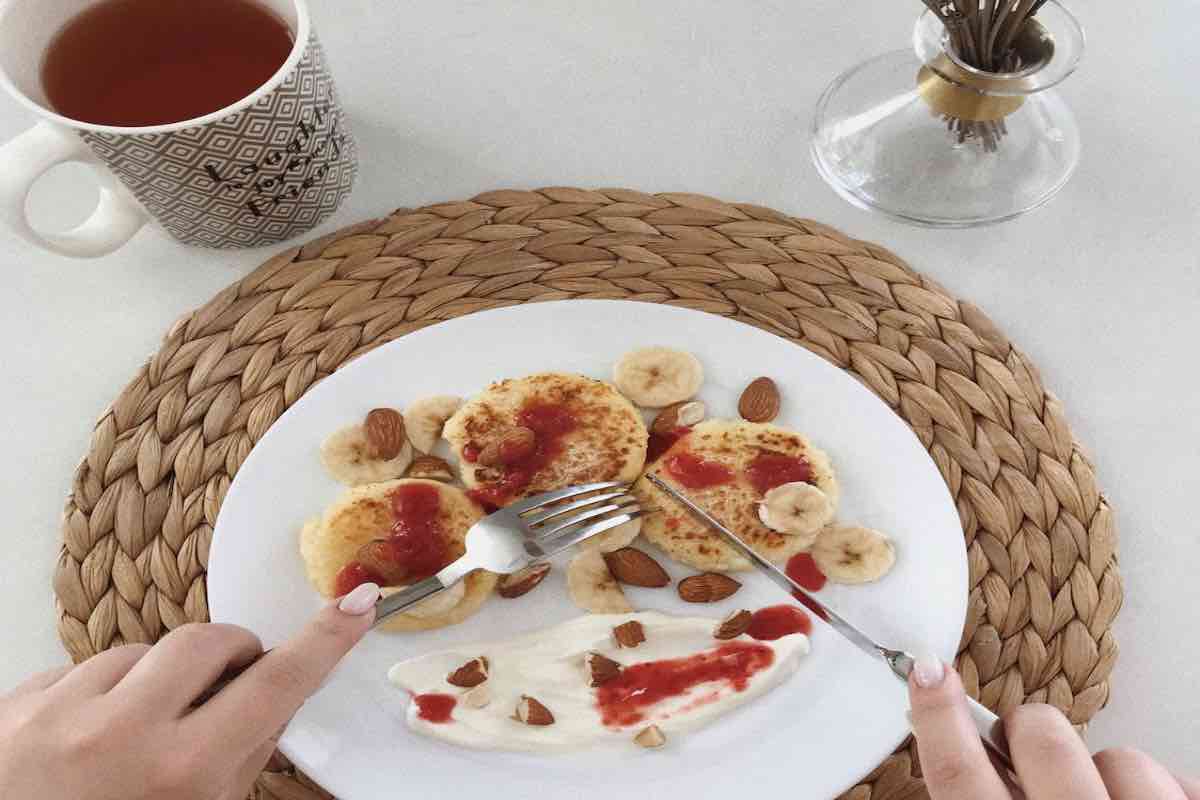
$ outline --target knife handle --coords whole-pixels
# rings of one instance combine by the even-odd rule
[[[996,714],[974,699],[967,697],[968,710],[984,745],[993,760],[1012,773],[1014,769],[1002,721]]]

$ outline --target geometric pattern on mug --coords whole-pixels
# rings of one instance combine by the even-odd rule
[[[246,109],[207,125],[161,134],[113,134],[79,131],[81,137],[169,233],[183,243],[212,247],[251,247],[273,243],[306,231],[330,215],[349,194],[357,173],[357,148],[347,126],[323,51],[314,34],[308,41],[302,59],[279,86]]]

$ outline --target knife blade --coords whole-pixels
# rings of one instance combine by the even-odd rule
[[[915,659],[909,652],[883,647],[812,595],[783,571],[757,553],[736,534],[689,498],[653,474],[647,472],[646,479],[724,537],[726,541],[753,564],[758,571],[787,593],[801,595],[810,606],[832,628],[870,657],[882,659],[898,679],[907,684]],[[994,713],[971,698],[966,697],[970,714],[984,744],[1001,767],[1013,773],[1011,757],[1001,721]],[[1007,777],[1015,781],[1015,773]]]
[[[647,479],[689,510],[694,515],[722,534],[730,544],[752,563],[766,577],[789,594],[799,593],[825,621],[858,648],[873,658],[882,658],[900,680],[907,682],[915,658],[904,651],[894,650],[879,645],[834,611],[814,597],[776,565],[763,558],[732,531],[687,497],[655,475],[647,474]]]

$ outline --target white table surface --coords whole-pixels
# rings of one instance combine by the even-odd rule
[[[1062,89],[1079,116],[1084,138],[1083,164],[1074,180],[1050,206],[1016,221],[978,230],[940,232],[908,227],[850,208],[822,183],[808,159],[808,131],[816,97],[835,74],[871,55],[906,46],[919,2],[631,0],[395,2],[373,0],[312,0],[315,23],[330,56],[365,167],[353,197],[317,234],[402,206],[462,198],[490,188],[566,185],[693,191],[770,206],[834,224],[855,236],[884,243],[959,296],[977,302],[1039,366],[1047,386],[1062,398],[1077,436],[1094,457],[1101,484],[1117,511],[1126,601],[1116,626],[1121,648],[1110,705],[1094,720],[1089,737],[1094,749],[1126,743],[1154,752],[1176,769],[1200,773],[1200,637],[1195,632],[1200,602],[1200,538],[1196,525],[1200,423],[1194,320],[1200,308],[1200,88],[1200,10],[1189,0],[1144,4],[1077,1],[1091,40],[1082,68]],[[58,548],[58,517],[77,462],[86,450],[93,421],[130,378],[173,320],[251,270],[268,251],[216,252],[182,248],[156,229],[146,228],[120,253],[88,263],[41,253],[0,230],[0,337],[5,391],[0,402],[0,504],[8,521],[0,533],[0,690],[66,659],[56,637],[50,578]],[[34,220],[61,227],[84,216],[95,199],[83,169],[66,166],[45,177],[29,204]],[[11,138],[33,120],[9,98],[0,94],[0,140]]]

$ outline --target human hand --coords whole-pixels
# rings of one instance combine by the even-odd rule
[[[209,700],[194,709],[191,704],[229,668],[245,666],[263,653],[258,638],[242,627],[220,624],[188,624],[174,630],[154,646],[128,645],[106,651],[81,664],[37,675],[0,699],[0,798],[19,800],[242,800],[273,751],[277,737],[297,710],[370,627],[379,590],[375,584],[363,584],[337,603],[325,607],[295,638],[263,656]]]
[[[932,800],[1006,800],[1023,797],[1034,800],[1200,800],[1200,782],[1176,777],[1151,757],[1132,749],[1105,750],[1092,757],[1064,715],[1050,705],[1022,705],[1004,718],[1005,731],[1021,790],[1011,788],[989,760],[966,706],[962,683],[956,672],[935,658],[920,658],[909,680],[912,718],[924,780]]]

